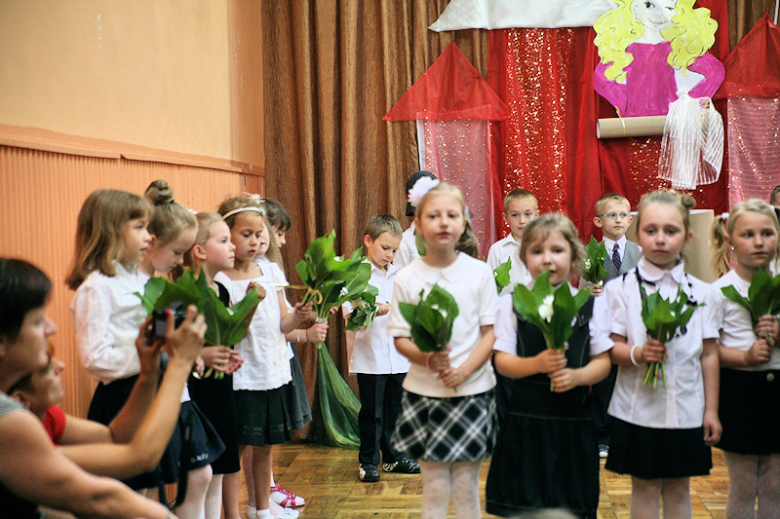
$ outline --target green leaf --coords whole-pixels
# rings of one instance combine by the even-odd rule
[[[509,257],[506,262],[498,266],[493,272],[496,285],[499,295],[505,287],[510,284],[510,272],[512,264],[511,257]]]
[[[722,287],[721,290],[725,297],[747,309],[751,316],[752,324],[754,328],[762,315],[777,315],[780,311],[780,275],[773,278],[761,269],[758,269],[754,272],[748,292],[748,298],[744,297],[732,286]]]
[[[155,310],[161,310],[180,302],[185,305],[195,305],[200,313],[204,316],[207,326],[205,341],[206,345],[216,345],[233,346],[242,340],[244,336],[248,317],[252,310],[259,302],[260,298],[256,289],[248,293],[243,300],[230,308],[226,308],[217,295],[209,286],[204,272],[196,280],[192,271],[188,269],[175,283],[161,277],[151,278],[145,287],[143,297],[139,294],[148,312]]]
[[[352,311],[346,325],[346,330],[351,331],[358,331],[362,328],[369,330],[378,310],[376,299],[378,295],[378,288],[370,284],[366,286],[365,291],[359,295],[357,299],[351,301],[352,307]]]
[[[451,339],[453,324],[459,313],[458,305],[450,293],[435,283],[427,297],[423,298],[424,290],[420,291],[420,303],[416,304],[403,302],[399,304],[399,309],[403,317],[410,324],[412,340],[422,352],[443,351]]]
[[[607,274],[604,264],[607,257],[607,252],[604,242],[597,242],[592,236],[589,243],[585,249],[585,258],[580,265],[581,276],[587,281],[594,284],[600,284]]]

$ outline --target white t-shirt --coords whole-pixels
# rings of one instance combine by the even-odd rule
[[[715,322],[720,329],[720,342],[724,347],[745,351],[749,350],[752,345],[758,338],[753,329],[750,314],[747,309],[725,297],[720,289],[727,286],[732,286],[742,295],[746,297],[751,283],[740,278],[733,269],[713,283],[713,288],[715,303]],[[732,368],[747,371],[760,371],[774,369],[780,369],[780,347],[772,349],[772,354],[769,362],[755,366]]]
[[[501,295],[511,294],[517,284],[527,285],[532,282],[532,277],[520,257],[520,244],[514,238],[511,233],[508,236],[496,242],[490,247],[487,259],[487,263],[493,271],[505,262],[511,257],[512,262],[509,274],[510,276],[510,283],[501,291]]]
[[[266,258],[259,258],[255,257],[252,261],[261,267],[261,269],[270,269],[271,276],[276,284],[275,286],[281,287],[282,290],[289,285],[288,281],[280,265]],[[295,354],[291,342],[288,341],[288,359],[294,358]],[[285,293],[283,294],[285,303],[288,313],[292,311],[293,307],[289,302]]]
[[[375,374],[393,374],[408,373],[410,365],[410,361],[396,350],[393,337],[389,336],[387,329],[388,314],[374,318],[368,330],[346,331],[347,347],[350,360],[349,369],[350,373]],[[371,277],[368,283],[377,288],[379,293],[376,298],[376,303],[390,303],[397,270],[392,264],[388,264],[385,272],[371,263]],[[350,302],[346,302],[341,308],[346,319],[352,311],[352,306]]]
[[[401,242],[393,263],[397,270],[400,270],[409,265],[416,259],[420,257],[416,244],[415,231],[415,225],[413,221],[409,228],[403,232]]]
[[[517,316],[514,311],[512,295],[501,295],[496,306],[496,321],[494,327],[496,339],[493,350],[517,355]],[[609,320],[596,319],[594,314],[589,322],[590,347],[590,356],[594,356],[609,350],[613,347],[614,342],[610,339]],[[570,287],[573,296],[578,291]]]
[[[241,301],[245,296],[249,283],[255,282],[266,290],[266,297],[259,303],[245,338],[234,347],[245,362],[233,375],[233,390],[244,390],[265,391],[278,388],[292,381],[287,343],[281,329],[281,316],[277,292],[282,290],[283,286],[278,286],[270,269],[263,265],[263,276],[254,279],[232,280],[223,273],[216,274],[215,280],[223,284],[230,294],[231,301],[236,302]]]
[[[422,259],[418,259],[397,274],[393,292],[393,297],[387,325],[389,334],[394,337],[411,337],[411,327],[402,316],[398,307],[400,302],[419,304],[421,290],[425,290],[425,298],[435,283],[447,291],[455,298],[459,308],[458,316],[454,321],[451,340],[449,344],[451,365],[456,367],[461,365],[473,351],[482,337],[480,327],[493,324],[496,293],[492,272],[486,264],[460,252],[454,264],[442,269],[429,266]],[[464,396],[482,393],[495,387],[495,378],[490,362],[485,362],[454,392],[424,366],[412,364],[403,384],[405,390],[421,395],[440,398]]]
[[[98,271],[93,271],[78,288],[72,301],[70,308],[76,338],[82,363],[86,370],[105,384],[120,379],[135,375],[140,372],[140,363],[135,344],[141,325],[148,316],[136,292],[143,293],[145,284],[149,278],[135,269],[129,270],[118,264],[116,268],[116,275],[112,277],[107,276]]]
[[[642,257],[636,267],[644,281],[643,285],[648,295],[658,290],[664,298],[675,298],[680,285],[691,300],[706,306],[697,308],[686,327],[686,333],[673,339],[666,344],[668,357],[664,364],[667,389],[659,382],[656,388],[641,381],[647,366],[643,364],[638,367],[632,365],[620,366],[608,413],[624,421],[644,427],[667,429],[682,429],[700,427],[703,422],[705,399],[700,356],[703,350],[703,340],[717,338],[718,332],[713,317],[715,303],[709,285],[684,272],[684,264],[680,263],[670,270],[662,270]],[[595,299],[594,318],[607,314],[611,320],[611,332],[625,337],[628,345],[644,345],[648,337],[641,315],[641,297],[635,269],[606,283],[601,297]]]

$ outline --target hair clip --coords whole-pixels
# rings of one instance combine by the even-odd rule
[[[423,197],[434,187],[440,183],[439,179],[434,179],[424,176],[419,178],[410,189],[408,193],[408,200],[412,207],[417,208],[419,205]]]
[[[729,213],[727,212],[725,212],[721,214],[721,220],[725,222],[726,221],[727,221],[729,217]]]
[[[246,197],[258,202],[262,203],[266,201],[266,198],[262,197],[258,194],[254,194],[245,192],[242,193],[247,196]]]

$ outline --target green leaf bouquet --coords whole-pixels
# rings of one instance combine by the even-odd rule
[[[607,273],[604,263],[607,257],[606,247],[604,242],[597,242],[592,236],[589,243],[585,248],[585,257],[580,265],[581,277],[592,284],[602,285]]]
[[[678,329],[687,325],[693,315],[694,310],[704,304],[691,305],[687,296],[679,285],[677,295],[674,301],[669,300],[664,298],[657,292],[647,296],[642,288],[643,297],[642,302],[642,318],[649,336],[665,344],[675,337]],[[643,379],[644,384],[656,387],[660,379],[666,389],[666,382],[663,361],[650,363],[647,367]]]
[[[761,269],[757,269],[753,274],[747,298],[743,296],[732,286],[722,287],[721,290],[725,297],[737,303],[747,309],[750,313],[753,327],[757,325],[759,318],[764,315],[777,315],[780,311],[780,275],[772,277]]]
[[[427,297],[423,297],[424,289],[420,293],[420,304],[415,304],[403,302],[399,303],[399,310],[404,318],[409,324],[411,328],[411,337],[416,346],[424,353],[445,351],[451,338],[454,321],[459,312],[458,306],[453,296],[437,284],[433,285]]]
[[[507,261],[497,267],[493,272],[495,282],[498,293],[500,294],[505,287],[510,284],[510,272],[512,265],[512,261],[510,256]]]
[[[352,311],[345,327],[346,331],[358,331],[362,328],[369,330],[372,322],[376,316],[378,309],[376,302],[376,298],[378,294],[378,289],[370,284],[366,286],[365,291],[360,294],[357,299],[351,301],[352,307]]]
[[[339,306],[345,302],[360,299],[365,302],[371,298],[371,291],[366,289],[371,275],[371,265],[365,262],[358,249],[350,258],[337,256],[334,249],[335,230],[328,235],[316,238],[307,249],[303,259],[295,267],[308,291],[303,299],[303,305],[311,301],[319,322],[326,322],[331,308]],[[324,343],[319,343],[317,360],[319,404],[323,419],[319,427],[315,429],[314,436],[331,445],[343,448],[357,449],[360,445],[358,421],[360,402],[341,376]],[[367,321],[370,310],[366,308],[365,313],[359,308],[363,321]]]
[[[195,304],[199,313],[204,315],[207,326],[204,343],[208,346],[225,346],[232,347],[243,339],[246,333],[247,322],[250,315],[261,299],[257,288],[252,290],[239,302],[229,307],[225,306],[214,291],[209,287],[204,272],[196,279],[192,271],[188,268],[181,277],[174,282],[162,277],[152,277],[144,287],[144,293],[134,293],[140,298],[147,313],[164,309],[179,302],[186,306]],[[225,374],[216,371],[215,378],[222,378]],[[205,377],[210,376],[214,370],[210,369],[206,372]]]
[[[556,289],[551,285],[549,279],[550,271],[546,270],[535,279],[532,290],[521,284],[516,286],[512,296],[514,309],[523,319],[535,325],[543,334],[547,348],[564,349],[568,340],[573,332],[572,323],[577,313],[587,301],[590,295],[590,287],[579,290],[576,294],[572,295],[569,284],[564,282]]]

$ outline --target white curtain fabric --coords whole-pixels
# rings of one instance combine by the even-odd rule
[[[439,18],[429,29],[438,32],[472,28],[493,29],[516,28],[540,28],[585,27],[592,26],[596,19],[606,12],[618,6],[610,0],[452,0]]]

